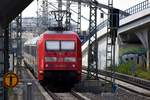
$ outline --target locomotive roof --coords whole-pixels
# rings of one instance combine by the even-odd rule
[[[72,31],[45,31],[44,33],[39,36],[33,38],[33,39],[28,40],[23,44],[26,45],[35,45],[41,36],[45,34],[73,34],[77,35],[78,34]]]
[[[71,31],[46,31],[42,34],[77,34],[75,32]]]

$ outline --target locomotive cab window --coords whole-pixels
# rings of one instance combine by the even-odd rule
[[[60,42],[58,41],[46,41],[46,50],[60,50]]]
[[[75,42],[73,41],[61,41],[61,50],[74,50],[75,48]]]

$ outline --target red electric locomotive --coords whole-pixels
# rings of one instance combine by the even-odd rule
[[[81,79],[81,65],[82,61],[81,52],[81,42],[77,34],[77,33],[70,31],[46,31],[38,37],[35,38],[29,41],[25,42],[24,47],[24,60],[27,65],[28,63],[29,68],[33,71],[35,75],[38,79],[40,81],[47,80],[51,81],[52,80],[60,80],[73,83],[79,82]]]

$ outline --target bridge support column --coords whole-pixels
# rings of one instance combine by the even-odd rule
[[[149,70],[150,68],[150,29],[146,28],[142,30],[139,30],[136,34],[138,38],[139,38],[143,45],[146,50],[146,69]]]
[[[147,62],[146,60],[147,63],[146,68],[147,66],[147,70],[149,70],[150,64],[150,60],[149,62],[150,58],[149,60],[150,54],[150,50],[148,48],[147,53]]]
[[[148,37],[147,35],[148,39],[148,43],[147,56],[147,70],[150,70],[150,30],[149,28],[147,34],[148,32]]]

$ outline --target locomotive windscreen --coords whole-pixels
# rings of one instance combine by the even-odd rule
[[[75,42],[73,41],[59,41],[61,40],[57,41],[52,41],[48,40],[47,42],[46,40],[46,50],[74,50],[75,48]]]
[[[61,41],[61,49],[64,50],[74,50],[75,48],[75,42],[73,41]]]
[[[60,45],[59,41],[46,41],[46,50],[60,50]]]

